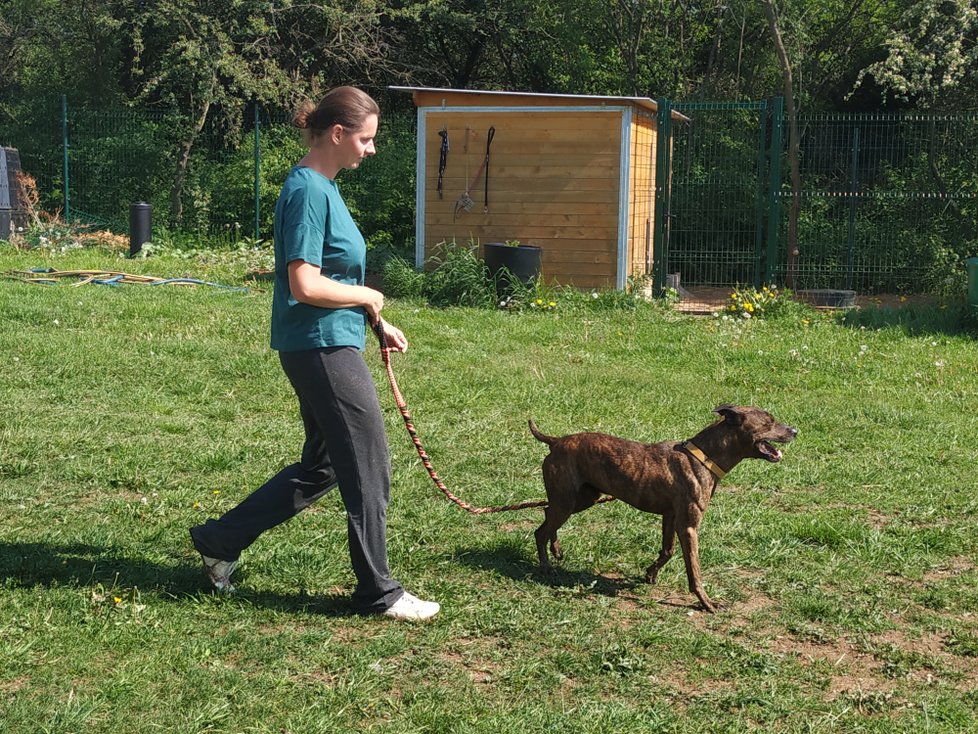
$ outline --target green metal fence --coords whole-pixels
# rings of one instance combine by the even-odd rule
[[[191,122],[176,111],[121,109],[102,110],[73,106],[64,99],[38,102],[39,113],[31,120],[14,120],[0,115],[0,144],[18,149],[23,170],[37,179],[43,210],[60,213],[63,219],[103,225],[123,233],[127,230],[130,205],[142,200],[152,205],[154,237],[164,229],[169,237],[191,244],[206,235],[208,243],[233,243],[247,237],[269,238],[274,207],[282,179],[304,152],[288,113],[253,104],[236,126],[210,119],[194,140],[179,199],[181,217],[174,219],[174,185],[181,140]],[[385,115],[382,121],[385,156],[360,170],[358,176],[343,182],[348,205],[375,242],[395,247],[414,235],[413,180],[416,115]]]
[[[852,288],[860,292],[910,292],[943,288],[941,280],[955,271],[946,267],[978,252],[978,164],[974,147],[978,126],[978,116],[894,115],[827,115],[801,118],[802,144],[802,187],[798,242],[799,258],[795,278],[801,288]],[[784,185],[779,192],[783,202],[779,246],[779,277],[788,278],[785,212],[794,194]]]
[[[151,204],[157,221],[169,224],[181,133],[187,129],[187,121],[176,111],[121,109],[104,110],[70,106],[66,97],[58,102],[48,102],[44,112],[31,121],[7,120],[0,124],[0,141],[19,150],[22,169],[37,180],[43,210],[60,213],[64,220],[100,224],[123,232],[127,227],[129,205],[140,200]],[[260,233],[262,205],[260,198],[262,132],[272,125],[284,125],[287,116],[254,106],[246,121],[230,133],[209,121],[196,137],[182,185],[180,229],[190,232],[206,232],[210,237],[226,232],[229,238]]]
[[[978,115],[815,115],[798,118],[801,135],[801,189],[792,192],[787,169],[787,123],[780,98],[752,103],[677,103],[659,99],[653,272],[660,287],[669,273],[680,273],[682,285],[730,286],[769,283],[804,288],[846,288],[865,293],[939,291],[964,270],[963,261],[978,251]],[[286,116],[253,106],[234,130],[209,122],[197,137],[184,180],[180,222],[168,222],[180,136],[188,122],[174,111],[96,110],[71,106],[62,99],[36,102],[34,120],[0,119],[0,144],[18,148],[23,169],[37,178],[45,211],[60,210],[66,218],[101,223],[125,232],[130,204],[143,200],[153,205],[154,221],[187,233],[206,233],[210,239],[268,236],[277,187],[302,150]],[[415,115],[385,116],[385,156],[347,183],[345,191],[358,219],[396,248],[413,238]],[[795,199],[800,205],[796,261],[789,272],[788,216]],[[672,109],[681,112],[689,122],[673,119]]]
[[[972,142],[978,132],[978,115],[818,115],[799,117],[801,190],[793,192],[788,175],[787,126],[779,98],[766,102],[736,104],[659,102],[682,112],[691,121],[660,127],[660,139],[672,156],[658,183],[666,226],[657,228],[655,250],[661,260],[659,272],[680,273],[683,285],[729,286],[769,283],[788,284],[798,289],[826,288],[853,289],[863,293],[932,291],[952,288],[965,258],[978,252],[978,155]],[[797,243],[788,243],[788,218],[794,199],[800,204]],[[793,247],[799,252],[793,264],[788,251]]]

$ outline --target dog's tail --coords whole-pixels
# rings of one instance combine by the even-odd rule
[[[531,433],[540,441],[552,446],[558,439],[555,437],[549,436],[540,432],[531,418],[528,423]]]

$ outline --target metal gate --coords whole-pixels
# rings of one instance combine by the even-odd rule
[[[679,274],[682,284],[720,287],[771,282],[776,266],[783,117],[781,98],[747,103],[674,103],[669,100],[659,100],[654,246],[654,283],[658,292],[664,286],[667,274]],[[671,117],[674,109],[689,118],[689,122],[677,122]]]

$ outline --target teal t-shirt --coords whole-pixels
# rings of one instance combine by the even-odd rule
[[[274,220],[275,274],[271,326],[271,348],[280,351],[296,351],[326,347],[349,346],[365,349],[366,314],[363,308],[323,308],[299,302],[291,294],[288,278],[288,263],[298,259],[321,267],[322,274],[344,284],[363,285],[366,251],[365,241],[341,196],[336,182],[309,168],[297,166],[287,176],[276,205]]]

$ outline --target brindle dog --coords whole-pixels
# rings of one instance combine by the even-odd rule
[[[556,533],[571,515],[593,506],[602,494],[610,495],[638,509],[662,515],[662,547],[658,557],[646,571],[645,580],[654,584],[659,570],[673,554],[677,533],[682,548],[690,591],[696,595],[707,611],[714,612],[717,608],[705,592],[701,579],[698,549],[698,529],[720,479],[743,459],[762,459],[772,462],[781,461],[782,453],[772,442],[789,443],[797,434],[797,429],[778,422],[767,412],[756,407],[723,405],[714,410],[722,418],[686,441],[645,444],[596,432],[577,433],[558,438],[542,434],[531,419],[528,426],[535,437],[550,446],[550,453],[543,461],[543,472],[548,501],[544,521],[535,533],[540,566],[543,571],[552,571],[546,547],[549,540],[551,554],[560,561],[562,556]]]

